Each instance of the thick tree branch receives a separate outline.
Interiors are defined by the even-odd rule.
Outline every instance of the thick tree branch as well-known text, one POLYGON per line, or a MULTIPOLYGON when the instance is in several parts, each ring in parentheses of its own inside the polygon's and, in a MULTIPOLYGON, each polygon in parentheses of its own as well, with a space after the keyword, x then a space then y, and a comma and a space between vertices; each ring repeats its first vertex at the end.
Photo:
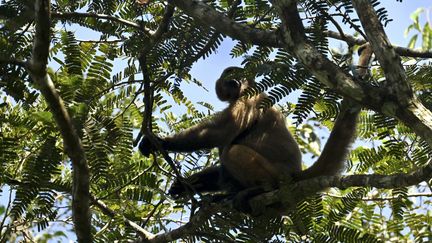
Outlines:
MULTIPOLYGON (((215 28, 220 32, 235 39, 250 43, 257 45, 265 45, 270 47, 283 48, 283 44, 275 30, 265 30, 253 28, 242 24, 236 23, 227 16, 219 12, 203 3, 195 5, 191 2, 186 0, 180 7, 186 6, 187 9, 181 9, 195 18, 202 18, 199 20, 215 28), (205 12, 212 13, 208 16, 204 15, 193 15, 196 14, 205 12), (217 19, 221 19, 223 23, 219 23, 217 19), (248 32, 242 33, 244 28, 248 32), (244 38, 235 38, 241 36, 239 37, 247 36, 244 38), (224 23, 229 23, 229 25, 222 24, 224 23)), ((164 28, 161 28, 154 31, 147 29, 135 22, 108 15, 92 13, 66 12, 54 12, 51 17, 66 20, 70 20, 74 18, 92 18, 109 20, 144 32, 149 36, 153 35, 158 36, 158 32, 164 28)), ((345 38, 335 31, 325 31, 324 34, 328 37, 344 41, 352 45, 360 45, 366 43, 364 39, 355 37, 351 35, 344 34, 345 38)), ((398 46, 394 46, 396 52, 402 56, 428 58, 432 58, 432 51, 420 51, 398 46)), ((160 27, 167 26, 162 24, 161 23, 160 27)))
POLYGON ((353 5, 358 15, 365 32, 375 54, 384 72, 386 79, 386 85, 390 94, 395 96, 402 105, 407 105, 413 96, 412 89, 407 81, 405 72, 401 62, 400 56, 396 53, 391 44, 390 41, 386 35, 383 27, 379 20, 377 15, 369 0, 354 0, 353 5))
POLYGON ((277 13, 280 15, 282 23, 282 36, 286 49, 292 51, 295 55, 309 70, 319 80, 327 86, 335 90, 341 94, 354 100, 362 104, 367 107, 379 110, 381 101, 380 97, 376 95, 380 90, 365 83, 357 81, 353 77, 342 70, 335 64, 329 60, 315 48, 313 44, 308 41, 305 35, 305 30, 301 19, 297 10, 297 1, 281 0, 273 2, 277 13))
POLYGON ((395 51, 386 35, 375 11, 368 0, 354 0, 353 5, 355 8, 374 52, 384 72, 386 79, 385 85, 386 93, 385 91, 386 99, 382 106, 381 111, 387 115, 396 116, 412 129, 432 146, 432 112, 424 107, 416 98, 408 81, 399 56, 395 51))
MULTIPOLYGON (((294 184, 283 187, 281 189, 259 195, 249 201, 249 203, 254 213, 259 214, 265 213, 268 214, 279 214, 295 208, 299 202, 310 196, 327 188, 332 187, 336 187, 341 189, 345 189, 349 187, 366 187, 385 188, 389 189, 416 185, 422 181, 429 180, 432 176, 432 166, 430 165, 415 172, 407 174, 381 175, 362 175, 340 176, 324 176, 298 182, 294 184), (273 205, 280 205, 274 208, 273 205), (291 196, 296 194, 296 197, 291 196)), ((189 222, 182 226, 169 232, 159 234, 137 242, 167 242, 176 240, 188 236, 198 234, 195 230, 212 215, 220 211, 220 205, 214 204, 202 208, 193 216, 189 222)))
MULTIPOLYGON (((231 19, 226 15, 217 11, 213 8, 200 1, 194 0, 174 0, 170 2, 182 10, 187 14, 206 24, 206 25, 214 27, 217 31, 234 39, 249 43, 256 45, 266 46, 278 48, 284 48, 285 46, 277 30, 266 30, 254 28, 243 24, 238 23, 231 19)), ((432 52, 428 51, 418 51, 402 47, 394 46, 395 49, 399 55, 413 57, 432 58, 432 52)), ((354 37, 350 35, 346 35, 344 40, 339 33, 332 31, 326 31, 325 33, 328 37, 346 41, 350 44, 354 44, 361 45, 367 42, 363 39, 354 37)))
POLYGON ((281 202, 285 211, 296 207, 296 204, 307 197, 331 187, 335 187, 341 189, 345 189, 351 187, 369 187, 389 189, 416 185, 423 181, 428 181, 432 176, 432 163, 429 163, 428 165, 412 173, 403 173, 391 175, 379 175, 375 174, 369 175, 333 176, 324 176, 298 182, 292 185, 267 193, 258 196, 250 200, 249 204, 255 213, 261 213, 269 209, 265 207, 281 202), (292 195, 296 195, 296 197, 292 197, 292 195))
MULTIPOLYGON (((402 91, 397 91, 389 92, 388 87, 372 87, 366 83, 355 80, 352 76, 345 73, 337 66, 320 53, 312 44, 307 41, 304 32, 304 28, 297 9, 297 2, 293 0, 282 0, 274 2, 275 8, 281 17, 282 23, 282 35, 288 49, 294 52, 297 57, 321 82, 334 89, 341 94, 350 98, 369 108, 390 116, 396 117, 402 121, 432 146, 432 113, 419 102, 416 99, 408 98, 413 96, 406 82, 401 87, 402 91), (400 92, 406 93, 398 97, 400 92)), ((404 72, 398 76, 404 78, 404 72)), ((391 79, 397 77, 392 74, 391 79)), ((393 64, 387 64, 389 67, 393 64)))
POLYGON ((170 24, 172 16, 174 15, 175 8, 172 4, 168 4, 165 9, 164 16, 163 14, 162 20, 159 24, 157 29, 154 33, 152 39, 155 40, 160 40, 165 33, 168 32, 169 28, 169 24, 170 24))
POLYGON ((50 41, 50 0, 38 0, 34 2, 36 15, 35 19, 36 31, 32 53, 32 57, 29 62, 28 67, 29 72, 37 87, 45 98, 59 128, 61 134, 64 141, 66 153, 71 158, 73 169, 73 189, 72 194, 73 198, 72 203, 73 219, 78 242, 92 242, 91 228, 91 215, 89 205, 90 196, 89 191, 89 171, 83 147, 69 115, 63 102, 55 88, 46 70, 47 66, 50 41))
POLYGON ((383 112, 388 115, 395 116, 414 131, 418 135, 428 143, 431 148, 432 146, 432 112, 423 105, 417 98, 410 100, 410 101, 407 107, 394 107, 395 104, 391 102, 383 103, 383 112))
POLYGON ((182 10, 187 14, 195 18, 199 21, 209 26, 212 26, 219 32, 246 43, 251 43, 257 45, 275 47, 280 47, 281 44, 275 31, 252 28, 246 25, 237 23, 224 14, 217 11, 201 1, 195 0, 171 0, 170 2, 182 10))

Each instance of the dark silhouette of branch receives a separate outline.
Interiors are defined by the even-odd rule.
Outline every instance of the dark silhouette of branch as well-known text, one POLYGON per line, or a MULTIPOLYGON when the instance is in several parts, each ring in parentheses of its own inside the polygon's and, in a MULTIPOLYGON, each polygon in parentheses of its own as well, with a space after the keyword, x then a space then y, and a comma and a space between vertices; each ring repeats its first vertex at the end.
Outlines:
POLYGON ((34 38, 32 56, 27 66, 29 72, 37 87, 44 97, 54 117, 64 141, 66 153, 72 161, 73 173, 72 208, 73 220, 78 242, 92 242, 91 228, 91 214, 89 204, 90 199, 89 188, 89 170, 84 151, 81 141, 73 124, 64 104, 46 70, 47 66, 50 41, 50 28, 51 24, 50 15, 50 0, 35 0, 35 19, 36 33, 34 38))

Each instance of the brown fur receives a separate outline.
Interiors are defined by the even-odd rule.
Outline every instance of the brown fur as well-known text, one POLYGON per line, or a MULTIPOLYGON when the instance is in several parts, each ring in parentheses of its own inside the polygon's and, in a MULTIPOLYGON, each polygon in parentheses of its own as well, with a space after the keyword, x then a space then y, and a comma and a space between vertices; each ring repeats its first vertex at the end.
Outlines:
MULTIPOLYGON (((354 110, 347 108, 342 111, 337 121, 321 156, 313 166, 306 170, 302 171, 301 166, 301 155, 298 145, 286 127, 285 118, 278 110, 272 107, 266 110, 258 109, 258 103, 267 96, 261 94, 251 97, 241 97, 245 89, 254 84, 253 81, 241 78, 241 68, 232 67, 225 70, 216 83, 216 92, 220 100, 229 102, 229 106, 211 119, 176 134, 162 139, 162 146, 166 149, 172 151, 189 152, 201 149, 219 148, 221 166, 209 168, 186 179, 198 192, 225 190, 227 185, 226 181, 233 181, 233 184, 240 185, 235 189, 262 188, 276 188, 283 177, 291 176, 296 180, 302 180, 324 175, 336 175, 343 167, 346 155, 354 135, 356 120, 359 110, 354 110)), ((185 190, 179 181, 176 181, 170 190, 170 194, 177 197, 185 196, 185 190)), ((148 155, 152 145, 144 138, 140 145, 141 152, 148 155)))
POLYGON ((219 98, 230 102, 228 107, 216 115, 213 119, 209 120, 176 134, 163 139, 164 147, 169 150, 189 152, 199 149, 220 148, 220 163, 229 174, 245 188, 267 184, 276 185, 280 178, 301 170, 301 154, 297 144, 287 128, 282 114, 274 108, 263 110, 258 108, 258 103, 265 97, 264 93, 250 98, 240 96, 243 91, 254 82, 243 79, 239 81, 234 91, 232 84, 226 84, 231 81, 224 78, 225 73, 216 83, 216 89, 219 98), (247 130, 247 135, 238 137, 247 130))

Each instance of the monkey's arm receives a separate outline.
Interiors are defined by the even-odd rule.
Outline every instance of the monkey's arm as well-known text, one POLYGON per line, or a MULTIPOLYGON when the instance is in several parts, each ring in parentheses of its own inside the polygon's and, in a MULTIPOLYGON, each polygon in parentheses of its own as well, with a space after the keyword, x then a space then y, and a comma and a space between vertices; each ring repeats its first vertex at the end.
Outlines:
MULTIPOLYGON (((230 143, 242 130, 242 124, 239 123, 232 114, 231 110, 227 109, 216 115, 211 119, 203 122, 199 124, 173 135, 160 139, 162 148, 170 151, 185 152, 190 152, 202 149, 208 149, 225 145, 230 143)), ((155 149, 150 142, 147 137, 144 137, 140 143, 139 148, 143 155, 147 156, 155 149)))
POLYGON ((163 148, 171 151, 186 152, 190 152, 202 149, 208 149, 221 146, 229 143, 230 140, 233 139, 233 134, 236 134, 238 129, 229 118, 223 113, 217 115, 212 119, 199 124, 173 135, 163 138, 163 148))
POLYGON ((313 178, 319 176, 328 176, 335 175, 343 169, 345 160, 350 146, 354 138, 356 128, 357 118, 360 111, 360 107, 350 105, 350 101, 344 101, 342 105, 342 110, 337 119, 330 135, 319 158, 312 166, 305 170, 297 173, 293 176, 297 180, 303 180, 313 178))

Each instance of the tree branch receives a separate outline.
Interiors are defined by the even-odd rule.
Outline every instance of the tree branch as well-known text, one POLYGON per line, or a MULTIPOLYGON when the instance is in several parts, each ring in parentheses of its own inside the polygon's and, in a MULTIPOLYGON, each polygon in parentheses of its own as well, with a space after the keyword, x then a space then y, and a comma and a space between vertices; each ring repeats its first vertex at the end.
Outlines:
MULTIPOLYGON (((366 43, 367 42, 365 39, 352 36, 344 33, 343 36, 339 33, 334 31, 328 30, 323 32, 326 36, 335 39, 340 40, 345 42, 349 45, 361 45, 366 43)), ((432 58, 432 51, 421 51, 407 48, 393 45, 394 50, 401 56, 411 57, 424 58, 432 58)), ((309 32, 309 29, 306 29, 306 32, 309 32)))
MULTIPOLYGON (((193 0, 174 0, 170 2, 182 10, 187 14, 195 18, 205 24, 214 27, 217 31, 234 39, 247 43, 264 46, 279 48, 284 48, 285 46, 277 30, 266 30, 253 28, 244 24, 237 23, 226 15, 217 11, 201 1, 193 0)), ((432 51, 418 51, 402 47, 394 46, 395 49, 399 55, 413 57, 432 58, 432 51)), ((332 31, 326 31, 325 33, 328 37, 345 41, 350 44, 362 45, 367 42, 363 39, 354 37, 350 35, 346 35, 344 40, 339 33, 332 31)))
POLYGON ((118 23, 122 25, 136 29, 144 32, 148 35, 152 35, 153 33, 154 32, 145 28, 139 24, 132 21, 127 20, 117 17, 103 14, 91 13, 69 12, 53 12, 52 15, 53 18, 68 20, 75 18, 91 18, 107 20, 118 23))
POLYGON ((210 217, 219 211, 218 205, 214 204, 210 205, 201 207, 197 213, 189 220, 189 222, 175 229, 165 233, 162 233, 150 238, 137 240, 136 242, 149 243, 162 243, 174 241, 178 239, 183 238, 187 236, 194 235, 196 229, 202 225, 202 223, 206 221, 210 217))
MULTIPOLYGON (((385 201, 396 200, 400 197, 397 196, 383 197, 376 196, 372 196, 374 197, 364 197, 360 200, 367 201, 385 201)), ((416 193, 412 194, 408 194, 405 196, 410 197, 432 197, 432 193, 416 193)), ((325 193, 324 195, 335 198, 343 198, 343 196, 331 194, 325 193)))
POLYGON ((158 26, 157 30, 154 33, 152 37, 153 40, 160 40, 163 34, 164 34, 168 31, 172 16, 174 15, 175 8, 172 4, 168 4, 165 9, 165 11, 161 21, 158 26))
POLYGON ((224 14, 217 11, 213 8, 201 1, 195 0, 171 0, 170 2, 182 10, 187 14, 195 18, 199 21, 209 26, 213 26, 217 31, 236 39, 246 43, 251 43, 257 45, 273 47, 282 47, 281 43, 276 31, 253 28, 244 24, 237 23, 224 14))
MULTIPOLYGON (((123 220, 125 223, 127 225, 134 229, 139 235, 140 236, 146 238, 153 238, 156 236, 155 235, 145 230, 141 227, 139 225, 123 216, 123 220)), ((93 204, 99 208, 104 214, 112 218, 116 217, 117 213, 109 208, 105 203, 92 197, 92 204, 93 204)))
MULTIPOLYGON (((282 33, 287 49, 291 50, 304 65, 309 68, 310 72, 316 76, 318 80, 341 94, 354 100, 366 107, 392 117, 396 117, 407 125, 432 146, 432 113, 414 98, 407 99, 415 95, 407 93, 412 89, 408 89, 405 84, 400 85, 403 91, 391 91, 386 87, 372 87, 370 84, 356 80, 352 76, 347 74, 324 56, 307 40, 304 32, 304 28, 297 9, 297 2, 293 0, 282 0, 278 1, 274 1, 275 8, 282 20, 282 33), (406 92, 400 97, 398 97, 400 92, 406 92)), ((390 79, 393 79, 397 77, 404 78, 404 73, 393 76, 397 74, 391 74, 390 79)), ((392 64, 385 64, 390 68, 392 64)), ((385 59, 386 62, 390 60, 385 59)))
POLYGON ((27 67, 31 77, 35 82, 37 87, 45 98, 58 126, 64 142, 66 152, 72 161, 73 173, 72 209, 73 213, 73 219, 78 242, 92 242, 91 228, 91 214, 89 206, 90 195, 89 192, 89 170, 86 159, 84 150, 79 137, 72 123, 71 119, 61 98, 56 90, 52 81, 46 71, 48 59, 50 40, 50 28, 51 24, 50 17, 50 0, 35 0, 35 18, 36 32, 34 40, 32 55, 27 67))
POLYGON ((416 98, 408 81, 399 56, 395 51, 386 35, 375 11, 368 0, 354 0, 353 5, 356 10, 376 57, 380 63, 386 77, 385 88, 385 93, 386 99, 382 105, 381 110, 384 114, 397 117, 416 132, 420 136, 432 147, 432 112, 423 106, 416 98))
POLYGON ((369 0, 353 0, 353 5, 359 17, 361 23, 366 33, 367 37, 378 60, 384 72, 386 79, 386 85, 389 93, 397 98, 401 105, 407 105, 414 95, 410 86, 407 80, 405 72, 399 55, 397 55, 384 31, 383 27, 379 20, 377 15, 369 0))
MULTIPOLYGON (((345 189, 351 187, 369 187, 390 189, 409 186, 416 185, 423 181, 428 181, 432 176, 432 163, 429 163, 428 165, 418 170, 411 173, 403 173, 391 175, 377 175, 379 174, 365 175, 337 176, 323 176, 301 181, 294 184, 283 187, 277 190, 260 195, 250 200, 249 203, 254 213, 261 213, 268 209, 273 204, 282 202, 284 211, 294 208, 297 204, 299 202, 307 197, 331 187, 335 187, 341 189, 345 189), (292 195, 296 195, 296 197, 292 197, 292 195)), ((280 209, 275 211, 280 213, 280 209)))
MULTIPOLYGON (((237 23, 222 13, 220 13, 211 7, 195 0, 194 1, 199 3, 196 5, 192 2, 185 0, 183 5, 179 5, 173 0, 173 4, 179 7, 186 13, 213 27, 220 32, 235 39, 237 39, 247 43, 251 43, 255 45, 263 45, 271 47, 282 48, 283 44, 278 36, 277 31, 273 30, 265 30, 253 28, 242 24, 237 23), (202 16, 194 15, 195 14, 204 12, 211 13, 208 17, 204 13, 202 16), (242 33, 244 28, 248 32, 242 33), (218 21, 219 17, 223 23, 218 21), (186 6, 186 10, 181 7, 186 6), (229 23, 227 26, 225 23, 229 23)), ((155 31, 147 29, 135 22, 108 15, 92 13, 66 12, 55 12, 51 14, 53 18, 68 20, 75 18, 93 18, 109 20, 144 32, 148 35, 157 35, 159 29, 155 31)), ((396 52, 402 56, 428 58, 432 58, 432 51, 420 51, 398 46, 394 46, 396 52)), ((352 45, 360 45, 366 43, 364 39, 345 34, 344 38, 338 33, 330 30, 324 32, 328 37, 344 41, 352 45)), ((161 27, 165 25, 160 25, 161 27)))
MULTIPOLYGON (((379 175, 374 174, 370 175, 334 176, 325 176, 313 178, 282 187, 278 190, 273 191, 259 195, 251 199, 249 203, 254 214, 260 214, 264 213, 269 214, 279 214, 295 208, 300 201, 316 193, 324 190, 330 187, 336 187, 341 189, 345 189, 349 187, 366 187, 385 188, 390 189, 415 185, 425 180, 429 180, 432 176, 432 166, 427 166, 417 171, 409 174, 379 175), (274 208, 273 205, 279 205, 282 203, 281 207, 274 208), (291 196, 296 194, 296 197, 291 196)), ((139 240, 136 242, 167 242, 176 240, 191 235, 197 234, 196 229, 212 215, 220 211, 219 207, 224 205, 212 204, 203 207, 193 216, 189 222, 182 226, 169 232, 163 233, 144 239, 139 240)), ((430 196, 430 194, 426 194, 423 196, 430 196)))
POLYGON ((305 34, 305 30, 301 19, 297 10, 297 1, 281 0, 272 2, 282 21, 282 37, 286 48, 294 54, 309 70, 316 78, 328 87, 333 89, 341 94, 354 100, 369 108, 379 109, 382 101, 376 94, 382 91, 366 83, 360 82, 342 70, 334 63, 329 60, 315 48, 313 44, 308 41, 305 34))

